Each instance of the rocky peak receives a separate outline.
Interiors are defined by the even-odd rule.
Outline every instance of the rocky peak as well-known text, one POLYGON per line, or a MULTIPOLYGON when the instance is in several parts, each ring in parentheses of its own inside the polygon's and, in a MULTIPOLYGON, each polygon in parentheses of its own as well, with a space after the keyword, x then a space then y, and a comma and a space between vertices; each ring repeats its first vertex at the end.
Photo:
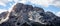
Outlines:
MULTIPOLYGON (((1 26, 55 26, 54 23, 58 25, 60 25, 56 23, 60 23, 60 18, 53 14, 52 12, 45 12, 43 9, 43 8, 39 8, 39 7, 33 7, 32 5, 26 5, 27 4, 18 3, 13 7, 12 11, 9 13, 8 14, 11 14, 9 15, 9 19, 8 19, 9 20, 1 24, 1 26)), ((6 16, 7 12, 5 13, 5 12, 1 14, 0 15, 3 15, 4 18, 6 16), (4 14, 4 15, 3 14, 4 14)), ((0 18, 1 18, 1 17, 0 18)))

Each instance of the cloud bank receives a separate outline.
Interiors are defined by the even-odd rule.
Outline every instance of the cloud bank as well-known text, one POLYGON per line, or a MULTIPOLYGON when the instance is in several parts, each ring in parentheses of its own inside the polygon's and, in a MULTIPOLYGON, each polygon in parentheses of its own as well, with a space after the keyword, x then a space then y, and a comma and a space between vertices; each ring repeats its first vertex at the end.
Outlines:
POLYGON ((59 3, 60 5, 60 0, 0 0, 0 5, 6 6, 6 3, 10 2, 14 2, 17 3, 15 2, 25 3, 29 2, 33 4, 39 4, 37 5, 47 6, 52 5, 60 7, 59 3))
POLYGON ((20 2, 22 1, 22 3, 26 3, 29 2, 33 4, 36 4, 41 5, 47 7, 50 5, 57 6, 55 7, 60 7, 59 3, 60 5, 60 0, 22 0, 20 2))

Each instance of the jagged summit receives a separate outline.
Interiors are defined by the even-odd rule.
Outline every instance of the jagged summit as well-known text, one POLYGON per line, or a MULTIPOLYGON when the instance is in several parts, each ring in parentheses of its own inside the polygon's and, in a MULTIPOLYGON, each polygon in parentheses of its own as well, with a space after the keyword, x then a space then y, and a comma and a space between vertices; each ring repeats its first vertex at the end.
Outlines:
MULTIPOLYGON (((42 9, 44 8, 34 7, 32 5, 28 5, 20 3, 17 3, 13 8, 11 12, 9 13, 5 12, 8 14, 10 15, 8 17, 10 18, 5 22, 3 22, 0 26, 55 26, 59 26, 60 22, 60 18, 55 15, 51 12, 46 12, 42 9), (58 25, 58 23, 59 23, 59 24, 58 25), (56 24, 57 25, 55 25, 55 24, 56 24)), ((0 14, 1 15, 4 17, 5 17, 5 15, 3 16, 2 14, 6 13, 4 12, 5 13, 0 14)), ((1 18, 1 17, 0 16, 0 18, 1 18)))

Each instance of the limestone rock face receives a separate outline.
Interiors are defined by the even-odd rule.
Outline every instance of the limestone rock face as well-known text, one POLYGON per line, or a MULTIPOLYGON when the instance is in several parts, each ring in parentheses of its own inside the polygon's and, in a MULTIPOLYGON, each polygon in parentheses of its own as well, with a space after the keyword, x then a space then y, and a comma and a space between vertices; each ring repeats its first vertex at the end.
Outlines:
POLYGON ((12 11, 9 13, 7 12, 5 13, 4 11, 2 14, 0 14, 0 16, 2 15, 3 17, 0 17, 0 18, 6 18, 8 16, 9 18, 7 21, 3 22, 2 24, 0 24, 0 26, 60 26, 60 17, 58 17, 51 12, 48 11, 48 12, 44 12, 43 8, 39 8, 39 7, 34 7, 32 5, 26 5, 26 4, 18 3, 13 7, 12 11), (8 15, 6 16, 6 14, 9 14, 9 16, 8 15), (6 16, 6 17, 5 17, 6 16))

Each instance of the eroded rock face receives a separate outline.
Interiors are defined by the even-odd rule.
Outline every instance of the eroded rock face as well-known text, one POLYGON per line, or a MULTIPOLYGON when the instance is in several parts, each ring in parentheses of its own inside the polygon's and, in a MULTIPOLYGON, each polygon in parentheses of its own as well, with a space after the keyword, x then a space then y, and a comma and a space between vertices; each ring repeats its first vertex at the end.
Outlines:
MULTIPOLYGON (((51 12, 44 12, 44 10, 43 9, 38 7, 34 7, 31 5, 26 5, 21 3, 17 3, 13 8, 11 12, 7 14, 9 14, 8 18, 9 16, 9 19, 5 22, 0 25, 1 26, 60 26, 60 18, 56 16, 51 12)), ((3 18, 4 17, 5 17, 6 12, 5 14, 3 13, 0 15, 4 14, 3 18)))
POLYGON ((9 12, 7 11, 0 14, 0 24, 1 24, 6 21, 8 20, 8 16, 7 18, 9 12))

